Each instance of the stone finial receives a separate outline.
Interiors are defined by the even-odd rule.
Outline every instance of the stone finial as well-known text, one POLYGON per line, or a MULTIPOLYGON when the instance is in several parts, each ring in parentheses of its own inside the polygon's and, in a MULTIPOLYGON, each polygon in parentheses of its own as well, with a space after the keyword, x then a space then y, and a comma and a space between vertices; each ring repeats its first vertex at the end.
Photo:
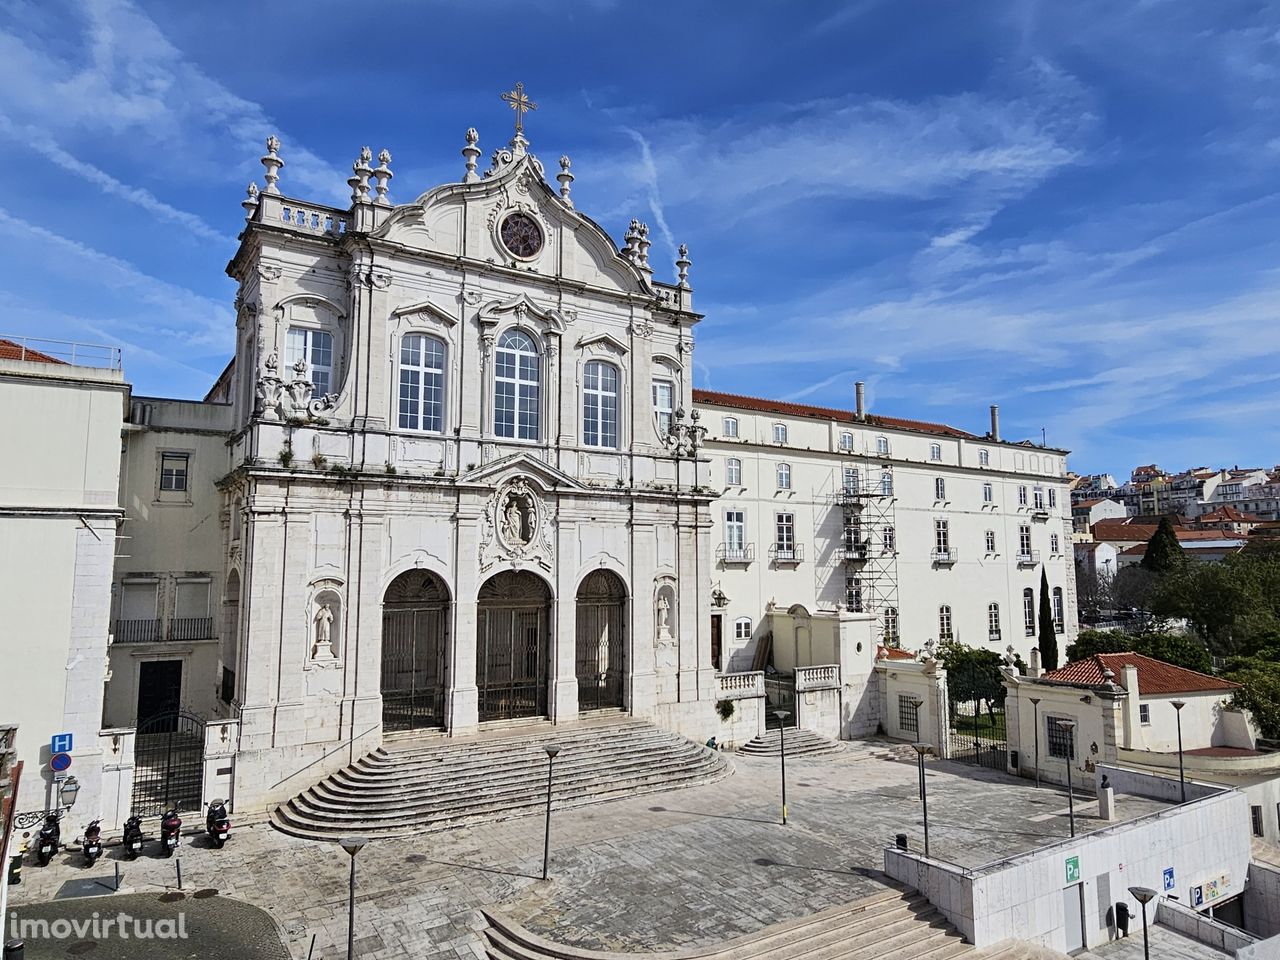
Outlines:
POLYGON ((388 165, 392 158, 389 150, 383 149, 378 155, 379 166, 373 170, 372 174, 377 181, 375 204, 385 206, 391 206, 388 196, 388 181, 394 176, 388 165))
POLYGON ((640 222, 636 219, 632 219, 628 229, 624 236, 625 245, 622 250, 622 254, 634 264, 639 264, 639 258, 640 222))
POLYGON ((688 245, 681 243, 678 249, 679 257, 675 264, 678 270, 678 286, 682 289, 690 289, 690 285, 688 281, 688 274, 691 263, 688 257, 688 245))
POLYGON ((637 248, 638 264, 643 270, 652 271, 649 264, 648 251, 651 245, 649 238, 649 228, 647 223, 641 223, 639 229, 638 250, 637 248))
POLYGON ((251 220, 255 214, 258 206, 259 196, 259 191, 256 182, 250 182, 247 187, 245 199, 240 202, 246 213, 245 220, 251 220))
POLYGON ((475 128, 468 128, 465 136, 466 144, 461 152, 466 162, 466 171, 463 182, 477 182, 480 178, 476 172, 477 158, 481 155, 481 151, 478 147, 479 134, 475 128))
POLYGON ((277 155, 280 147, 280 140, 273 134, 266 141, 267 154, 261 158, 261 162, 266 169, 264 178, 266 182, 264 193, 278 195, 280 192, 277 185, 279 180, 279 171, 286 163, 277 155))
POLYGON ((369 179, 373 171, 369 164, 372 159, 372 150, 367 146, 361 148, 358 159, 354 162, 352 167, 355 181, 352 202, 368 202, 369 186, 369 179))
POLYGON ((573 203, 570 197, 570 186, 575 178, 570 171, 571 162, 569 156, 565 155, 560 158, 561 172, 555 176, 560 185, 560 196, 566 205, 572 207, 573 203))

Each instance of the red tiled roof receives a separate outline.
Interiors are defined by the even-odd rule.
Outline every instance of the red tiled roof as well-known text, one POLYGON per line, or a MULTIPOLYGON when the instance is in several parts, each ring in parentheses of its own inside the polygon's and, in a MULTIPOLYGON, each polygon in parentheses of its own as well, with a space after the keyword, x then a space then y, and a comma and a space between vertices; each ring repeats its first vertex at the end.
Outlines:
MULTIPOLYGON (((693 389, 693 402, 785 416, 792 416, 834 420, 852 423, 857 422, 854 411, 805 405, 788 402, 751 397, 701 389, 693 389)), ((867 414, 865 422, 870 425, 895 428, 965 439, 981 439, 975 435, 947 425, 907 419, 867 414)))
POLYGON ((20 360, 65 365, 66 362, 32 349, 6 339, 0 339, 0 359, 20 360))
POLYGON ((1213 521, 1256 522, 1262 519, 1255 515, 1242 512, 1230 505, 1226 505, 1208 513, 1204 514, 1197 518, 1197 522, 1213 521))
POLYGON ((1239 688, 1237 684, 1136 653, 1100 654, 1067 664, 1043 675, 1043 679, 1072 684, 1095 686, 1105 683, 1103 672, 1109 668, 1114 675, 1114 682, 1123 688, 1123 670, 1125 666, 1136 666, 1138 674, 1138 685, 1140 694, 1158 695, 1210 691, 1232 691, 1239 688))
POLYGON ((900 660, 914 660, 916 655, 900 648, 888 647, 881 645, 877 649, 877 659, 900 660))

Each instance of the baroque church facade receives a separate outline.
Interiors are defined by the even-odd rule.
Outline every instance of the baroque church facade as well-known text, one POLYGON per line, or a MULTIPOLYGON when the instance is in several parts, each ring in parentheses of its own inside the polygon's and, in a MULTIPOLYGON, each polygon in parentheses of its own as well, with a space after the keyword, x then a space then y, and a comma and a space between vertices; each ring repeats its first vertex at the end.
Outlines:
POLYGON ((236 781, 238 801, 256 806, 288 794, 293 767, 315 779, 398 730, 474 731, 480 724, 623 710, 701 739, 712 733, 715 684, 709 634, 710 494, 697 483, 698 426, 682 416, 691 403, 690 353, 697 321, 683 248, 675 282, 658 282, 649 263, 647 227, 633 220, 622 250, 572 203, 570 161, 561 157, 555 191, 519 127, 482 172, 477 133, 466 132, 464 177, 394 207, 388 199, 389 155, 364 150, 354 165, 349 211, 296 201, 281 191, 279 142, 267 142, 265 189, 249 189, 246 224, 228 273, 238 284, 236 357, 207 399, 227 403, 229 462, 212 465, 222 513, 220 697, 240 720, 236 781))

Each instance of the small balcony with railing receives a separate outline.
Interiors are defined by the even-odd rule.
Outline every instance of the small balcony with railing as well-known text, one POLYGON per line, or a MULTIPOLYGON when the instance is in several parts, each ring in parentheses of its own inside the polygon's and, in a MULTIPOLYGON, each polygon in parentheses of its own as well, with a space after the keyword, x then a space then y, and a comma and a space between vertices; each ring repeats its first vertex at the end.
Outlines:
POLYGON ((988 636, 989 642, 999 642, 1002 638, 1002 631, 998 628, 989 628, 988 636))
POLYGON ((116 621, 113 633, 114 643, 152 643, 159 642, 162 638, 160 619, 121 619, 116 621))
POLYGON ((798 543, 773 543, 769 549, 769 557, 774 564, 780 566, 789 566, 801 563, 804 559, 804 544, 798 543))
POLYGON ((213 621, 211 617, 184 617, 170 619, 168 634, 170 640, 177 641, 188 641, 209 639, 213 637, 212 627, 213 621))
POLYGON ((1031 509, 1030 514, 1033 521, 1044 522, 1050 518, 1050 513, 1042 504, 1031 509))
POLYGON ((176 617, 169 619, 167 625, 160 619, 121 619, 114 622, 113 642, 117 644, 136 644, 197 641, 215 639, 213 628, 213 617, 176 617))
POLYGON ((755 561, 755 548, 753 543, 730 543, 724 542, 717 547, 716 556, 717 561, 725 565, 737 565, 746 566, 755 561))
POLYGON ((1035 567, 1040 563, 1040 552, 1036 550, 1020 550, 1016 558, 1017 567, 1024 568, 1035 567))
POLYGON ((931 553, 931 560, 934 565, 939 566, 952 566, 958 561, 958 552, 956 547, 951 545, 945 546, 935 546, 931 553))

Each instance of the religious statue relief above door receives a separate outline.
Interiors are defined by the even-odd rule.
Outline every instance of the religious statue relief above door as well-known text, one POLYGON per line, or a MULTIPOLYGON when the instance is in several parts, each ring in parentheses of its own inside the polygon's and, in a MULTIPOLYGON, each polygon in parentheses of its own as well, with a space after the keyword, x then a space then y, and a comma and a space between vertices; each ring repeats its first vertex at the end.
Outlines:
POLYGON ((508 560, 515 569, 530 561, 548 571, 552 569, 553 548, 552 533, 546 506, 526 476, 516 476, 501 484, 486 505, 482 526, 481 571, 486 570, 502 560, 508 560))

